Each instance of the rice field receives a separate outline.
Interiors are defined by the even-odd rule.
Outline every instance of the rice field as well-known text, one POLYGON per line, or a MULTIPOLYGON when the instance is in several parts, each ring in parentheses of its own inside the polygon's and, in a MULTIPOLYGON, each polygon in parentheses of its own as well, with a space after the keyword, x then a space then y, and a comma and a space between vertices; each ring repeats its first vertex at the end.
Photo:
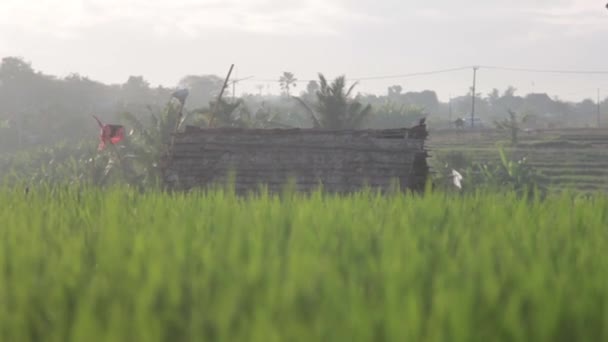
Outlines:
POLYGON ((603 128, 562 129, 543 130, 532 133, 520 132, 520 145, 510 148, 506 133, 490 129, 474 131, 441 130, 430 133, 428 146, 435 155, 457 152, 463 153, 474 161, 483 162, 498 160, 497 143, 504 143, 508 151, 515 159, 527 157, 529 163, 542 173, 545 177, 544 185, 555 190, 574 190, 587 193, 608 191, 608 129, 603 128))
POLYGON ((608 196, 584 197, 562 194, 541 200, 518 198, 511 194, 471 194, 462 196, 431 193, 421 196, 397 194, 382 196, 368 192, 339 197, 318 192, 308 195, 291 193, 236 197, 226 190, 184 194, 136 193, 129 190, 33 189, 26 196, 21 189, 0 188, 0 341, 456 341, 607 341, 608 331, 608 196))

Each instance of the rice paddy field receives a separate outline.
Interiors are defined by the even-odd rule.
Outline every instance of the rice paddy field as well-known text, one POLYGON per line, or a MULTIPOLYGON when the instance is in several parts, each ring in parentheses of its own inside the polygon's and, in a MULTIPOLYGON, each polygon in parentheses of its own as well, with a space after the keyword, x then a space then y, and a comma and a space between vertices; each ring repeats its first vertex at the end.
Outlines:
POLYGON ((456 130, 440 130, 431 132, 428 144, 431 151, 437 156, 458 152, 462 153, 473 161, 482 162, 498 160, 497 143, 502 143, 515 160, 526 156, 529 163, 545 176, 544 185, 556 191, 567 190, 573 190, 590 193, 608 191, 608 128, 572 128, 568 129, 547 129, 529 133, 521 132, 519 145, 511 148, 508 143, 508 133, 490 129, 473 131, 469 130, 460 131, 456 130))
POLYGON ((608 196, 583 197, 565 193, 542 199, 520 199, 511 194, 471 194, 460 196, 437 193, 378 195, 368 191, 344 197, 317 193, 236 197, 229 191, 219 189, 205 193, 171 194, 152 192, 141 194, 128 190, 32 189, 26 196, 21 189, 0 188, 0 341, 432 341, 608 341, 608 196))

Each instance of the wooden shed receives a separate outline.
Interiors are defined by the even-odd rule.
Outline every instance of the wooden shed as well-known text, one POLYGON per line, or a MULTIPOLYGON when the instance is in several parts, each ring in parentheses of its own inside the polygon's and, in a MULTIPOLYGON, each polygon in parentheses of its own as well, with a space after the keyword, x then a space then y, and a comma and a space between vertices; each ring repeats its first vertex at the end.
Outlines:
POLYGON ((257 190, 262 183, 272 192, 280 191, 288 181, 294 180, 299 191, 315 190, 321 183, 325 191, 342 193, 355 191, 366 186, 376 189, 389 190, 397 181, 402 190, 423 191, 429 172, 424 142, 427 136, 426 125, 422 125, 412 128, 377 130, 269 129, 243 129, 227 128, 205 129, 189 126, 184 132, 176 134, 173 147, 166 161, 163 173, 165 185, 172 190, 185 190, 225 183, 229 175, 234 176, 235 189, 239 194, 257 190))

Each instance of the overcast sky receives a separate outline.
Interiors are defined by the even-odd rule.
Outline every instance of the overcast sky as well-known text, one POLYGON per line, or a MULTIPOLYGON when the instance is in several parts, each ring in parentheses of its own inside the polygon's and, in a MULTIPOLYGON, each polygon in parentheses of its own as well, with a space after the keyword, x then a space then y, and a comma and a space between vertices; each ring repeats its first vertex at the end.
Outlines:
MULTIPOLYGON (((276 80, 282 71, 291 71, 301 80, 315 78, 319 71, 330 77, 342 74, 353 80, 360 77, 397 75, 476 65, 545 69, 608 70, 608 11, 603 0, 337 0, 0 0, 0 56, 21 56, 32 62, 35 69, 61 76, 76 72, 104 82, 122 83, 131 75, 142 75, 154 85, 174 86, 185 74, 225 74, 230 64, 235 63, 238 77, 256 76, 242 84, 240 90, 254 91, 257 84, 271 85, 266 79, 276 80)), ((478 75, 479 92, 487 93, 494 86, 502 90, 512 84, 521 92, 546 92, 568 99, 593 98, 598 87, 608 96, 608 75, 565 75, 539 74, 481 69, 478 75)), ((466 92, 472 81, 472 70, 429 76, 362 81, 359 90, 365 92, 384 93, 389 85, 400 84, 407 90, 435 89, 442 99, 466 92)))

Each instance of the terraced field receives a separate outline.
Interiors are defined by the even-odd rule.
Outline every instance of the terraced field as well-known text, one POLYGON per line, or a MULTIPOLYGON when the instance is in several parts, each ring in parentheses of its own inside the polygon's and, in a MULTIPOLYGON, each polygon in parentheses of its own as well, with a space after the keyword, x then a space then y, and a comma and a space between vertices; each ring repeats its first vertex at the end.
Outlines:
MULTIPOLYGON (((555 189, 574 189, 587 192, 602 191, 608 191, 608 129, 594 129, 586 128, 579 129, 543 130, 530 133, 522 133, 517 147, 507 147, 506 149, 514 159, 524 157, 528 159, 529 163, 539 169, 546 178, 545 185, 555 189)), ((503 132, 495 130, 473 131, 439 130, 431 132, 428 145, 432 155, 441 157, 450 152, 462 152, 474 161, 489 161, 498 159, 497 146, 501 143, 508 146, 508 136, 503 132)))

